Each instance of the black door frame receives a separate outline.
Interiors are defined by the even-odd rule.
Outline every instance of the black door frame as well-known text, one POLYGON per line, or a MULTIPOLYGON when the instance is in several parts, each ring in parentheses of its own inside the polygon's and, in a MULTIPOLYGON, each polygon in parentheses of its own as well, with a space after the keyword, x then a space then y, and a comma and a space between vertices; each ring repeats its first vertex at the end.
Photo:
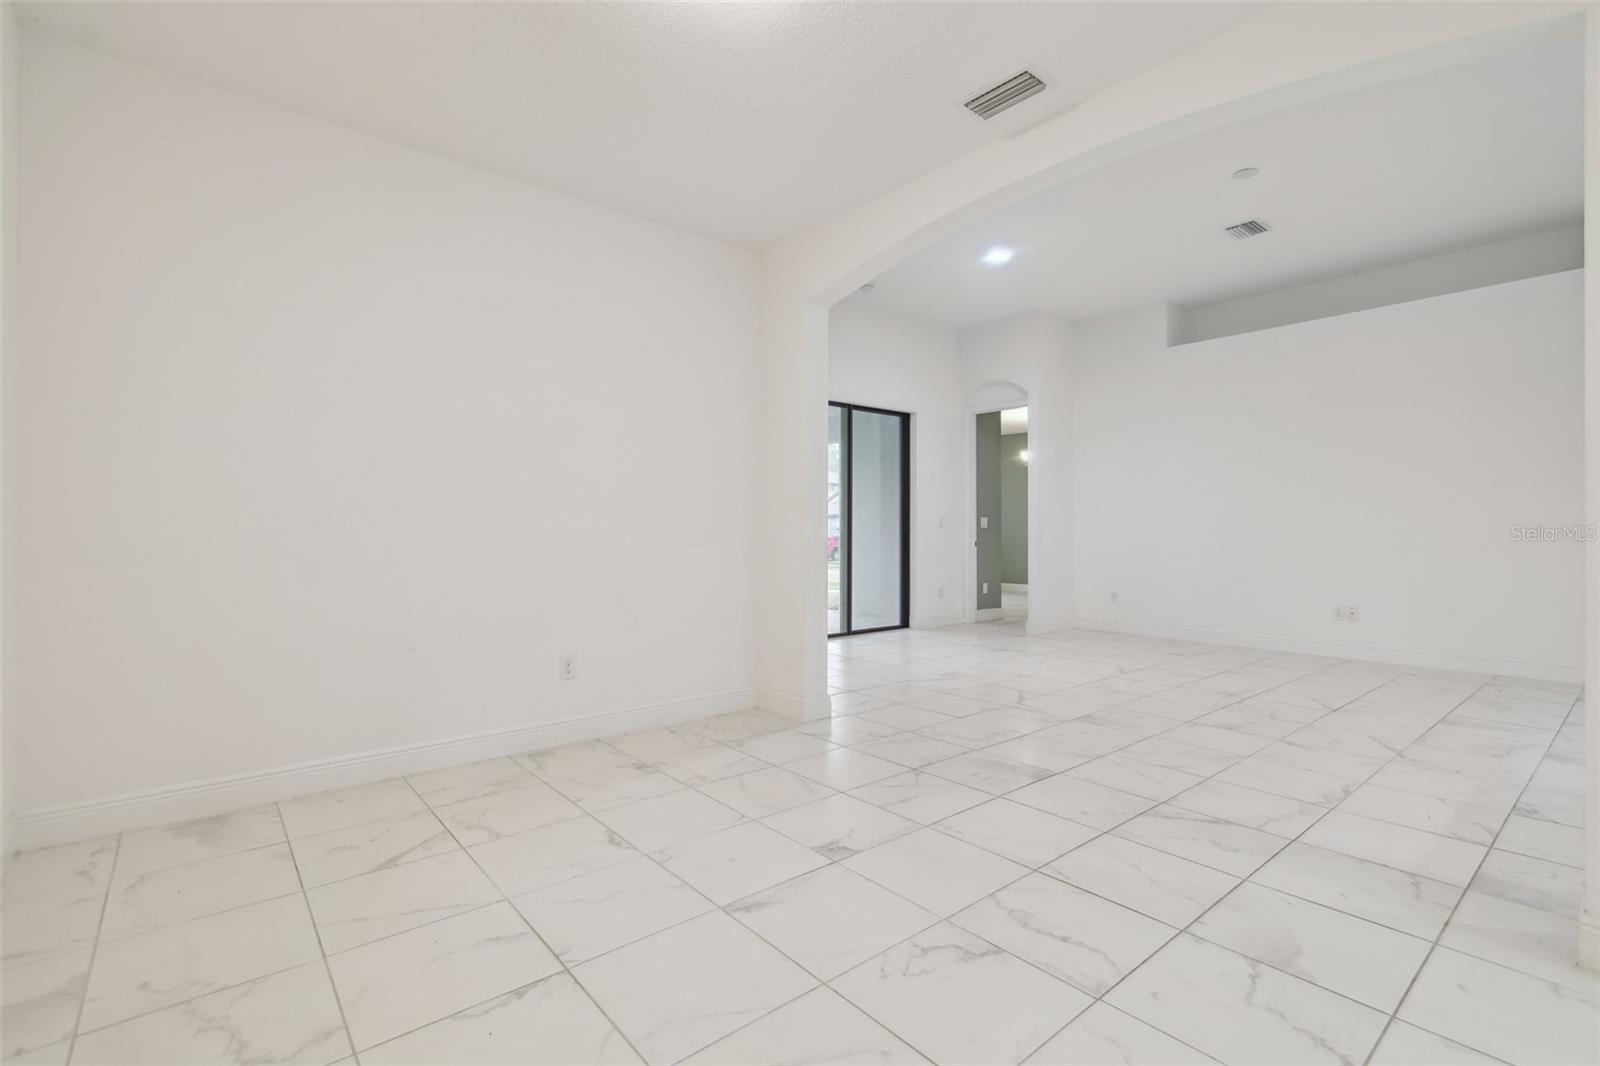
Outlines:
POLYGON ((829 406, 841 410, 840 441, 842 559, 840 570, 840 632, 829 634, 829 639, 908 628, 910 604, 910 505, 911 487, 910 464, 910 414, 871 406, 830 401, 829 406), (853 522, 855 481, 851 467, 853 440, 853 415, 857 411, 900 419, 900 615, 898 624, 861 629, 852 627, 854 603, 851 575, 854 563, 853 522))

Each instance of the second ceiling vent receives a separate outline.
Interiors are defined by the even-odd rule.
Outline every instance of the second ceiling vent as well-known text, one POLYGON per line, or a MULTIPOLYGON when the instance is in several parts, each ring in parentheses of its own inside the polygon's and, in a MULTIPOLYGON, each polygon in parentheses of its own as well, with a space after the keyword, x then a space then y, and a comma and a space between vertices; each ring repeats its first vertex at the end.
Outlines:
POLYGON ((1042 91, 1047 86, 1040 78, 1031 72, 1024 70, 996 86, 978 94, 965 102, 964 106, 985 121, 1042 91))
POLYGON ((1258 219, 1251 219, 1225 227, 1225 231, 1236 239, 1246 239, 1266 233, 1270 228, 1267 224, 1258 219))

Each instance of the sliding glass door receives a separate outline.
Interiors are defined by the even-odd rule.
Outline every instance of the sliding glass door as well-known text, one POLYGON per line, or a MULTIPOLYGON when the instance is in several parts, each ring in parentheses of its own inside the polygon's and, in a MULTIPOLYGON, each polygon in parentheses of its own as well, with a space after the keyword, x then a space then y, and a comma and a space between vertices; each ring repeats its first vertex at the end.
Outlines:
POLYGON ((909 414, 853 405, 830 403, 828 449, 828 620, 830 636, 903 628, 909 623, 909 414))

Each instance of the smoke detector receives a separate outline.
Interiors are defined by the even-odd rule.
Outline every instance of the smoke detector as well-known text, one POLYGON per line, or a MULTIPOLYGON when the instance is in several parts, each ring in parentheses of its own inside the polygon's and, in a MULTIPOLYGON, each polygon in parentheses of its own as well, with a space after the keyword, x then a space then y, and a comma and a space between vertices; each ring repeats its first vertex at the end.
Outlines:
POLYGON ((1046 85, 1038 76, 1029 71, 1024 70, 993 87, 977 94, 965 102, 964 107, 985 121, 1046 89, 1046 85))
POLYGON ((1225 227, 1225 232, 1238 239, 1248 239, 1268 232, 1270 228, 1267 224, 1258 219, 1250 219, 1225 227))

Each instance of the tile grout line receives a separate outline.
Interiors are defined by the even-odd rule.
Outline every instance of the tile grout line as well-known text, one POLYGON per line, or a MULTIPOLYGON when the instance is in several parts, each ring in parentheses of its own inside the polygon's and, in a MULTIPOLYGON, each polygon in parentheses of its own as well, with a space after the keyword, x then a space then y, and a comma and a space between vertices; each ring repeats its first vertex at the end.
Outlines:
POLYGON ((70 1064, 76 1051, 76 1046, 87 1004, 100 944, 100 937, 109 903, 113 877, 124 834, 119 833, 114 846, 111 865, 108 871, 106 888, 102 896, 100 911, 93 940, 91 944, 88 965, 84 973, 84 987, 78 1003, 78 1008, 68 1042, 67 1060, 70 1064))
POLYGON ((299 886, 299 893, 309 923, 315 936, 324 971, 352 1057, 359 1064, 359 1056, 342 999, 332 973, 327 951, 309 896, 293 845, 288 836, 288 827, 279 804, 274 803, 273 807, 285 832, 285 846, 289 852, 299 886))
MULTIPOLYGON (((1380 1034, 1378 1044, 1386 1036, 1394 1021, 1398 1019, 1398 1014, 1413 990, 1418 980, 1437 950, 1441 945, 1440 941, 1449 927, 1461 905, 1471 890, 1471 886, 1491 853, 1495 850, 1494 845, 1498 840, 1510 818, 1514 815, 1517 806, 1526 792, 1533 777, 1555 743, 1561 728, 1565 726, 1580 701, 1579 697, 1574 699, 1563 718, 1562 723, 1551 735, 1550 739, 1546 744, 1540 759, 1533 772, 1518 791, 1517 798, 1502 818, 1500 826, 1490 844, 1486 847, 1483 855, 1474 869, 1473 874, 1452 905, 1449 914, 1430 944, 1429 948, 1422 961, 1410 980, 1386 1022, 1383 1030, 1380 1034)), ((1462 952, 1469 956, 1494 965, 1501 966, 1515 973, 1524 973, 1514 967, 1483 958, 1470 952, 1462 952)), ((1452 1038, 1443 1038, 1467 1047, 1472 1047, 1462 1041, 1452 1038)), ((1371 1056, 1376 1051, 1377 1043, 1364 1061, 1370 1064, 1371 1056)), ((1477 1048, 1470 1048, 1475 1051, 1486 1054, 1477 1048)), ((1490 1054, 1489 1058, 1499 1058, 1490 1054)), ((1442 1034, 1434 1034, 1442 1037, 1442 1034)))

